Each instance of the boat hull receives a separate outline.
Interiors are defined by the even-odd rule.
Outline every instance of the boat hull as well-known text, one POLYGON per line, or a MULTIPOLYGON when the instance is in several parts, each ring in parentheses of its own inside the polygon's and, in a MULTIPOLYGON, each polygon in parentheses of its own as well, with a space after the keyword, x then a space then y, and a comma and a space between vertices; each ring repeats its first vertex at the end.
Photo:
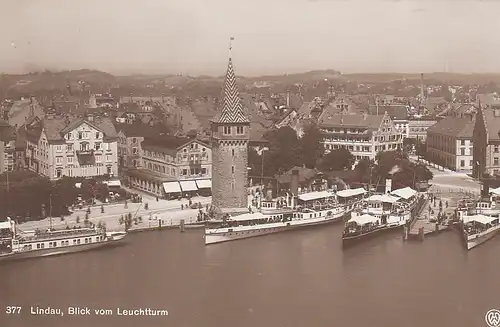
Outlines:
MULTIPOLYGON (((500 225, 499 225, 475 236, 469 236, 463 232, 462 233, 465 243, 467 250, 471 250, 491 239, 497 235, 499 233, 500 229, 500 225)), ((463 226, 461 226, 462 232, 463 230, 463 226)))
POLYGON ((237 228, 239 227, 232 228, 232 231, 226 231, 226 230, 219 232, 215 230, 211 231, 207 230, 205 234, 205 245, 231 241, 248 238, 260 236, 291 230, 297 230, 295 229, 310 227, 327 224, 343 220, 344 214, 336 216, 328 217, 315 218, 285 222, 267 224, 259 226, 248 226, 249 228, 237 228))
POLYGON ((22 252, 18 252, 0 255, 0 262, 6 261, 28 259, 43 257, 54 256, 66 254, 86 251, 93 250, 116 245, 123 242, 125 235, 115 235, 112 240, 107 240, 100 242, 93 243, 68 246, 64 247, 48 248, 37 250, 28 251, 22 252))
POLYGON ((377 229, 367 233, 350 236, 343 236, 342 239, 342 244, 344 248, 349 247, 367 240, 378 236, 384 234, 391 232, 397 231, 403 229, 405 225, 396 225, 394 226, 390 226, 377 229))

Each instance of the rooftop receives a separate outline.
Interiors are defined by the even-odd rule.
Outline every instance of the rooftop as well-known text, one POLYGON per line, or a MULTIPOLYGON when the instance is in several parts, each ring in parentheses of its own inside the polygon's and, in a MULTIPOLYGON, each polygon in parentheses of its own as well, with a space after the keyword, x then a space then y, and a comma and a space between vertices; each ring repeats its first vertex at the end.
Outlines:
POLYGON ((352 114, 335 114, 324 117, 320 123, 320 126, 325 127, 338 127, 342 126, 347 127, 357 127, 378 129, 380 126, 385 115, 374 115, 352 114))
POLYGON ((432 133, 450 136, 458 138, 472 138, 474 126, 474 121, 469 117, 446 117, 435 124, 431 126, 427 129, 427 133, 432 133))

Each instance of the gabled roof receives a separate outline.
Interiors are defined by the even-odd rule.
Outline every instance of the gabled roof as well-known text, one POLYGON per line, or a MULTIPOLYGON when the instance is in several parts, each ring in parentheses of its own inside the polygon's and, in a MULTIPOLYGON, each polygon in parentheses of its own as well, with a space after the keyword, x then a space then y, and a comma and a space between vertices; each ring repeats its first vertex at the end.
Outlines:
POLYGON ((114 123, 115 128, 118 133, 121 131, 127 137, 152 137, 161 135, 161 133, 166 134, 168 132, 166 128, 164 130, 160 127, 155 126, 151 126, 141 123, 128 124, 124 123, 114 123))
POLYGON ((500 117, 496 117, 494 113, 495 109, 488 108, 486 109, 482 109, 484 122, 485 122, 488 133, 488 139, 491 140, 496 140, 496 141, 500 140, 500 117))
POLYGON ((460 138, 472 138, 474 126, 474 122, 471 118, 467 117, 446 117, 435 124, 431 126, 427 129, 427 134, 432 133, 450 136, 460 138))

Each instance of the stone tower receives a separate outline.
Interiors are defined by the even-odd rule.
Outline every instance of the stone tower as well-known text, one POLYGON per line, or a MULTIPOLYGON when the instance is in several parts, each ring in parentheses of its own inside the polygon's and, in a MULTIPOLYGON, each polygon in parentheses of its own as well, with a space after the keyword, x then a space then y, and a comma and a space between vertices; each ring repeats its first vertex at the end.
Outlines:
POLYGON ((244 114, 237 86, 231 58, 229 59, 222 95, 221 108, 211 122, 212 168, 212 205, 216 212, 230 211, 230 209, 243 208, 248 208, 247 184, 248 178, 248 150, 250 131, 250 121, 244 114))

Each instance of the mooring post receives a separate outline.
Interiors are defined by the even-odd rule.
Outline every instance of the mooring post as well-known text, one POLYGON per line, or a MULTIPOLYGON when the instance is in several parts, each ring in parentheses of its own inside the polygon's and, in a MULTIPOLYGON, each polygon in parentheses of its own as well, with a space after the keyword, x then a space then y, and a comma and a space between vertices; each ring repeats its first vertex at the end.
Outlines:
POLYGON ((404 226, 404 232, 403 239, 405 242, 408 238, 408 227, 406 226, 404 226))
POLYGON ((180 221, 180 230, 181 232, 185 232, 185 221, 186 220, 182 219, 180 221))
POLYGON ((435 225, 435 232, 438 233, 439 231, 439 225, 437 222, 435 225))
POLYGON ((422 228, 421 226, 418 231, 419 238, 421 242, 423 242, 425 237, 424 230, 423 226, 422 228))

